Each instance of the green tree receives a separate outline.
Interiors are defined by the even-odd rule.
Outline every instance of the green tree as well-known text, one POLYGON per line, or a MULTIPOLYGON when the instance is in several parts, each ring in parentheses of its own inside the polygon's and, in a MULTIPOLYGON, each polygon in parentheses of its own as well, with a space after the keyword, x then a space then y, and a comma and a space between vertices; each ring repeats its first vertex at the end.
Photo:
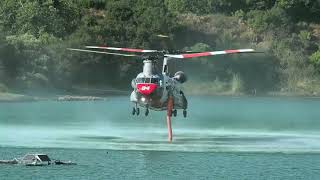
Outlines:
POLYGON ((74 31, 77 26, 80 19, 80 11, 78 8, 78 6, 70 1, 65 0, 57 1, 48 0, 44 1, 15 1, 5 0, 1 2, 0 17, 2 25, 4 30, 10 34, 13 34, 20 33, 18 34, 29 33, 38 37, 39 37, 42 32, 52 34, 58 37, 62 37, 74 31))
POLYGON ((314 21, 319 22, 320 18, 320 14, 319 10, 320 6, 320 2, 315 0, 277 0, 276 3, 277 6, 286 10, 296 22, 301 20, 308 21, 314 21))
POLYGON ((311 63, 315 65, 315 66, 318 70, 319 72, 320 70, 320 50, 317 51, 310 56, 309 58, 311 63))
POLYGON ((264 11, 260 10, 256 10, 250 11, 247 15, 247 21, 249 25, 250 26, 258 33, 269 31, 282 32, 288 33, 288 27, 289 29, 291 24, 290 21, 290 17, 288 17, 286 13, 282 9, 278 8, 272 8, 272 9, 264 11))

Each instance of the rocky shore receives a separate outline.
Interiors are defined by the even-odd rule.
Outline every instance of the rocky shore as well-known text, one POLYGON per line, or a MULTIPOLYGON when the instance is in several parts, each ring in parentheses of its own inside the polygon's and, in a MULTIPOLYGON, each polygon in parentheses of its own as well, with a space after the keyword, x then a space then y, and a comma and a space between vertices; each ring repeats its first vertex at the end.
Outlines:
POLYGON ((37 101, 38 99, 38 98, 30 96, 23 95, 19 94, 7 93, 0 93, 0 102, 22 102, 37 101))
POLYGON ((59 95, 48 97, 41 97, 24 95, 11 93, 0 93, 0 102, 23 102, 42 101, 48 101, 52 100, 53 101, 103 101, 107 99, 103 97, 89 96, 70 95, 59 95))
POLYGON ((59 101, 99 101, 106 100, 106 98, 91 96, 78 96, 64 95, 66 96, 61 96, 56 99, 59 101))

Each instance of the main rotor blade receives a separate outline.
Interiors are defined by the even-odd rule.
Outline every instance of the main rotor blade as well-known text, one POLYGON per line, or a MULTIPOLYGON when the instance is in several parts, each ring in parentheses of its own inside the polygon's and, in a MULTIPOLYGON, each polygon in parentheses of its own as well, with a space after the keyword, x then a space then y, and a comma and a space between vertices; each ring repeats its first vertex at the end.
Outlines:
POLYGON ((220 51, 204 52, 197 53, 181 54, 165 54, 164 56, 168 57, 177 58, 190 58, 201 57, 210 56, 226 54, 244 53, 251 53, 256 51, 253 49, 238 49, 236 50, 228 50, 220 51))
POLYGON ((167 35, 159 34, 155 36, 158 36, 156 37, 165 38, 169 38, 169 36, 167 35))
POLYGON ((85 52, 94 53, 105 54, 116 55, 121 56, 134 57, 139 55, 129 54, 113 53, 109 52, 97 51, 87 50, 81 49, 67 48, 68 50, 75 51, 85 52))
POLYGON ((110 47, 100 46, 85 46, 86 48, 91 49, 98 49, 113 50, 118 51, 133 52, 149 53, 154 52, 160 52, 157 50, 147 50, 141 49, 125 48, 110 47))

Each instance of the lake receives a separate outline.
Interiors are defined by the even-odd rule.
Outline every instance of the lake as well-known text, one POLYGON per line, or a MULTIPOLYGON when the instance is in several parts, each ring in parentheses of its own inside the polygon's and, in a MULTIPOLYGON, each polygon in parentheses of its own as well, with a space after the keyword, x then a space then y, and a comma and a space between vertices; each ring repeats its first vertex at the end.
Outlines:
POLYGON ((173 119, 173 142, 168 144, 165 116, 165 112, 157 112, 151 111, 148 117, 131 115, 131 105, 127 97, 109 97, 106 101, 84 102, 59 102, 51 101, 16 103, 0 103, 0 159, 10 159, 23 156, 27 152, 47 153, 51 158, 66 160, 71 160, 79 164, 75 166, 26 167, 17 165, 12 166, 0 165, 0 177, 8 177, 8 179, 138 179, 286 179, 319 179, 320 175, 320 111, 320 99, 316 98, 250 97, 211 97, 205 96, 189 98, 188 118, 183 118, 182 112, 178 111, 178 117, 173 119))

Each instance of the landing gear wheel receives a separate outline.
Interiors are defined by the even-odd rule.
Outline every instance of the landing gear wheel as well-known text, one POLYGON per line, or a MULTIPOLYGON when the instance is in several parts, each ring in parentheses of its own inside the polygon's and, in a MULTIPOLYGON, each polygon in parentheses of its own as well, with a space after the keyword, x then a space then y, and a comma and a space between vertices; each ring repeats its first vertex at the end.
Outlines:
POLYGON ((145 116, 148 116, 149 113, 149 109, 146 109, 145 114, 145 116))
POLYGON ((177 110, 176 109, 172 111, 173 116, 176 117, 177 115, 177 110))
POLYGON ((183 110, 183 115, 185 119, 187 116, 187 111, 185 110, 183 110))
POLYGON ((136 114, 138 117, 140 113, 140 109, 138 108, 136 108, 136 114))
POLYGON ((134 106, 132 110, 132 115, 135 115, 136 111, 136 108, 134 106))

